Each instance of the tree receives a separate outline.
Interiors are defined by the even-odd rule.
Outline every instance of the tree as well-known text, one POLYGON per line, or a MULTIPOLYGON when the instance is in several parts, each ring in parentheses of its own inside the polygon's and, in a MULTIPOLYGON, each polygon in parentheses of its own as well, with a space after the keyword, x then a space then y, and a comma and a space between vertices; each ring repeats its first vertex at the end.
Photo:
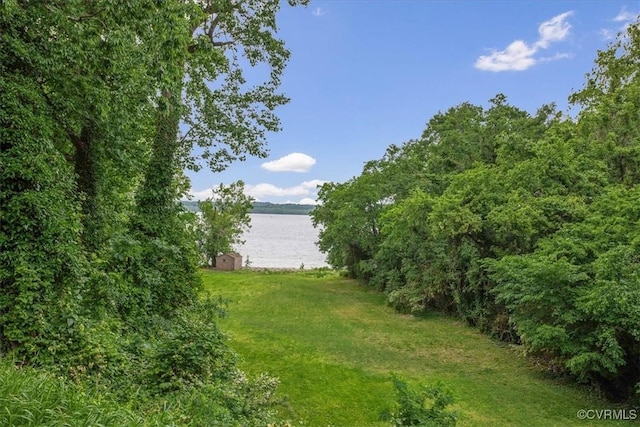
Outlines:
POLYGON ((12 352, 19 358, 32 362, 38 357, 41 363, 51 362, 57 353, 67 353, 69 345, 79 345, 80 340, 67 325, 68 319, 76 319, 80 312, 80 304, 89 271, 80 240, 82 229, 79 203, 75 193, 73 173, 59 147, 64 137, 46 91, 43 86, 52 71, 63 66, 51 62, 50 53, 56 58, 64 44, 51 35, 61 17, 60 13, 45 14, 37 26, 34 21, 44 10, 42 4, 21 6, 3 3, 0 7, 0 100, 0 243, 0 353, 12 352))
MULTIPOLYGON (((144 1, 131 5, 119 5, 106 0, 89 3, 74 0, 67 2, 47 2, 25 3, 16 6, 7 1, 3 6, 3 15, 18 20, 28 31, 12 39, 14 49, 22 46, 23 61, 29 65, 23 74, 33 80, 55 119, 54 145, 69 162, 75 173, 75 182, 82 210, 82 228, 83 245, 89 252, 98 253, 104 250, 109 236, 123 229, 132 203, 131 194, 137 185, 139 174, 145 165, 149 125, 150 100, 157 88, 151 71, 153 63, 148 43, 153 18, 158 9, 153 1, 144 1)), ((159 35, 168 29, 154 25, 154 29, 159 35)))
MULTIPOLYGON (((103 310, 132 322, 135 317, 158 313, 169 316, 175 308, 194 302, 199 285, 197 248, 188 217, 176 202, 187 189, 182 172, 195 142, 207 147, 204 157, 220 159, 215 169, 247 154, 261 155, 264 151, 264 132, 278 129, 273 110, 287 99, 275 92, 289 53, 275 36, 278 1, 146 1, 123 4, 109 0, 90 2, 75 0, 66 2, 3 2, 0 8, 0 82, 3 92, 0 194, 2 198, 0 233, 3 263, 1 277, 8 317, 18 301, 48 301, 32 314, 55 313, 46 304, 71 303, 61 296, 83 295, 87 313, 103 310), (245 83, 243 56, 251 66, 265 61, 272 69, 265 83, 254 87, 245 83), (179 135, 180 121, 198 128, 179 135)), ((39 322, 28 316, 24 322, 24 337, 44 335, 39 322)), ((6 348, 26 343, 7 338, 6 348)), ((64 328, 67 318, 62 316, 59 327, 64 328)))
MULTIPOLYGON (((153 140, 151 160, 138 195, 138 213, 154 220, 141 223, 157 223, 185 189, 176 184, 176 180, 184 166, 199 169, 198 161, 190 155, 195 146, 202 148, 202 156, 212 171, 222 171, 233 160, 243 160, 246 155, 265 156, 265 132, 279 130, 279 121, 272 111, 289 100, 277 92, 281 76, 289 56, 283 42, 275 37, 276 28, 276 14, 280 7, 280 0, 252 0, 246 1, 224 0, 218 1, 177 2, 166 11, 175 22, 171 25, 179 30, 177 37, 168 37, 154 44, 159 57, 157 62, 167 65, 157 70, 160 84, 156 116, 156 133, 153 140), (247 63, 252 67, 262 63, 270 69, 266 81, 253 86, 247 81, 243 68, 247 63), (181 122, 185 131, 180 133, 181 122)), ((290 0, 290 5, 307 4, 307 0, 290 0)), ((148 233, 155 234, 158 230, 147 229, 148 233)))
MULTIPOLYGON (((184 256, 194 251, 193 244, 176 230, 184 230, 183 208, 177 201, 187 191, 182 174, 183 167, 199 168, 197 161, 190 156, 195 144, 203 149, 202 157, 213 171, 223 170, 230 161, 245 158, 246 154, 264 156, 265 132, 279 130, 279 121, 272 111, 289 100, 276 92, 289 54, 282 41, 276 38, 276 13, 280 7, 280 0, 230 0, 206 1, 174 1, 165 3, 156 17, 161 28, 168 26, 171 30, 152 37, 150 45, 157 54, 160 67, 155 68, 158 85, 154 118, 156 132, 152 138, 150 160, 136 195, 136 210, 131 222, 131 232, 145 249, 140 254, 146 275, 157 266, 163 265, 159 275, 171 279, 162 284, 146 288, 160 307, 188 300, 198 285, 193 258, 184 256), (251 67, 262 63, 270 69, 266 81, 255 86, 248 84, 243 68, 247 62, 251 67), (181 122, 188 130, 180 134, 181 122)), ((289 0, 290 5, 306 4, 307 0, 289 0)), ((141 275, 132 270, 133 277, 141 275)))
MULTIPOLYGON (((550 132, 539 147, 540 156, 528 165, 527 177, 534 170, 542 170, 547 178, 540 201, 547 223, 558 222, 560 226, 550 228, 551 233, 543 234, 531 253, 506 256, 490 263, 497 298, 510 311, 510 320, 530 352, 543 356, 555 365, 573 374, 578 380, 595 384, 614 400, 625 400, 637 393, 640 382, 638 317, 637 302, 640 297, 637 262, 638 184, 639 136, 638 105, 640 82, 637 71, 640 46, 640 30, 637 22, 605 50, 598 53, 594 68, 588 75, 584 88, 570 96, 571 103, 582 107, 572 131, 550 132)), ((543 223, 533 229, 541 231, 543 223)))
POLYGON ((640 127, 640 77, 637 71, 640 66, 640 21, 628 26, 607 49, 599 51, 592 71, 588 74, 584 87, 570 96, 569 101, 574 105, 582 108, 579 115, 580 128, 585 138, 593 142, 597 149, 596 155, 606 161, 612 181, 630 186, 640 183, 640 144, 638 138, 640 127))
POLYGON ((385 198, 384 189, 380 184, 381 175, 375 171, 369 171, 344 183, 324 183, 318 191, 318 204, 311 213, 314 228, 322 225, 319 235, 319 246, 321 251, 328 253, 328 263, 337 268, 346 267, 352 277, 367 280, 370 273, 370 264, 376 251, 379 240, 379 215, 385 208, 385 198))
MULTIPOLYGON (((23 75, 18 63, 10 60, 2 64, 10 69, 0 76, 0 164, 0 269, 0 354, 14 350, 16 357, 32 360, 39 356, 41 361, 51 361, 56 349, 62 353, 66 341, 70 339, 70 330, 61 326, 78 315, 81 291, 86 280, 87 266, 80 242, 81 229, 79 207, 74 201, 74 183, 67 164, 53 144, 56 124, 45 100, 35 84, 23 75)), ((2 30, 7 38, 15 35, 3 25, 2 30)))
POLYGON ((244 181, 237 181, 227 186, 221 184, 213 190, 213 197, 198 202, 201 215, 198 222, 199 226, 197 230, 198 246, 207 266, 215 267, 216 256, 231 251, 234 245, 244 243, 241 239, 242 234, 249 229, 251 219, 249 215, 252 207, 253 198, 244 194, 244 181))
POLYGON ((535 354, 542 354, 573 374, 581 381, 597 384, 611 397, 621 401, 632 395, 640 380, 640 368, 638 364, 640 335, 640 312, 637 307, 640 300, 637 257, 638 249, 639 192, 637 188, 629 189, 621 184, 609 187, 594 200, 584 220, 567 224, 554 234, 540 241, 535 251, 531 254, 505 257, 492 264, 492 277, 497 284, 495 291, 498 300, 505 304, 511 313, 511 320, 529 351, 535 354))
POLYGON ((275 416, 269 408, 276 382, 270 379, 249 380, 235 365, 235 357, 214 322, 223 309, 217 301, 199 300, 198 252, 192 218, 176 202, 188 187, 182 172, 197 139, 218 168, 247 154, 264 154, 264 132, 278 129, 273 110, 287 100, 275 91, 288 54, 282 42, 275 38, 277 1, 142 0, 135 2, 69 0, 37 2, 4 1, 0 10, 0 356, 66 374, 90 394, 126 400, 126 406, 161 414, 164 423, 267 425, 275 416), (243 79, 244 58, 253 66, 263 61, 273 68, 265 83, 252 88, 243 79), (179 135, 180 122, 203 127, 179 135), (163 409, 153 400, 162 393, 163 409))

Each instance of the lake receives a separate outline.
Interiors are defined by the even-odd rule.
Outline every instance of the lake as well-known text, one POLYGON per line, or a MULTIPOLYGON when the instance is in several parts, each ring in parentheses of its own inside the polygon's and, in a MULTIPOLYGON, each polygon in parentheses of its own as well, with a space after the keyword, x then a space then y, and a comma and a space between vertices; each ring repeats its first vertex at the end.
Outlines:
POLYGON ((298 268, 302 265, 306 268, 313 268, 329 266, 325 260, 325 255, 319 251, 315 243, 318 239, 318 230, 313 227, 310 216, 303 215, 255 214, 251 214, 251 229, 243 235, 244 244, 237 247, 237 251, 243 256, 243 261, 249 258, 252 267, 277 268, 298 268))

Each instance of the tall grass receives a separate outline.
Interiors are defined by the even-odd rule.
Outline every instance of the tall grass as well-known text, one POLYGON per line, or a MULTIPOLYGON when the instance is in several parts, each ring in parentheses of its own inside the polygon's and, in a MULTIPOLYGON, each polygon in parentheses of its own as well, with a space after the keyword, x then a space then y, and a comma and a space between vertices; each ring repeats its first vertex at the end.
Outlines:
MULTIPOLYGON (((285 401, 281 408, 281 416, 290 419, 294 425, 323 426, 389 426, 378 417, 395 404, 392 372, 412 385, 434 385, 442 382, 452 392, 456 403, 451 407, 459 415, 458 426, 581 426, 597 424, 597 420, 579 420, 576 414, 580 410, 612 408, 611 404, 592 396, 588 391, 550 378, 530 364, 518 348, 504 346, 455 319, 434 313, 419 318, 400 314, 385 305, 384 297, 334 274, 325 275, 315 272, 222 272, 208 271, 203 273, 207 290, 230 299, 229 316, 221 321, 221 327, 233 336, 230 344, 244 359, 243 369, 252 372, 266 372, 280 378, 279 394, 285 401)), ((631 425, 630 421, 605 421, 605 425, 631 425)))
POLYGON ((16 368, 9 360, 0 360, 0 425, 5 426, 139 426, 144 424, 145 419, 128 408, 103 399, 98 395, 89 394, 77 385, 43 371, 30 368, 16 368))

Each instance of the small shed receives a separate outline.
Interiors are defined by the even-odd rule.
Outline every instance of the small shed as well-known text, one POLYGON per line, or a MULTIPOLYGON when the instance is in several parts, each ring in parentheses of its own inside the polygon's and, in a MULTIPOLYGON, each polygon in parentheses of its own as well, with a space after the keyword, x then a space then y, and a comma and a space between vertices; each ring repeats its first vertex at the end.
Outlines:
POLYGON ((235 252, 229 252, 224 254, 223 254, 216 257, 216 270, 222 270, 229 271, 243 268, 242 267, 242 257, 239 253, 235 252))

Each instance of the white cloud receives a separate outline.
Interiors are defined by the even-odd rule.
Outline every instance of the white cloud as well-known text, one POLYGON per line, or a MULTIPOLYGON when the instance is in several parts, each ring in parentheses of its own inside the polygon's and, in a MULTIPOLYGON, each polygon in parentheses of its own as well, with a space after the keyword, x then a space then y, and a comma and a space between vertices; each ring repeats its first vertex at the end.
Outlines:
POLYGON ((301 187, 302 186, 287 187, 289 188, 279 187, 269 183, 260 183, 255 185, 248 185, 246 192, 253 197, 260 199, 271 196, 281 197, 284 196, 299 196, 308 194, 308 190, 301 187))
POLYGON ((535 49, 528 47, 524 41, 517 40, 512 43, 503 51, 495 51, 491 54, 487 56, 480 56, 476 62, 475 67, 482 70, 498 72, 500 71, 515 70, 519 71, 528 69, 536 63, 536 60, 532 57, 535 52, 535 49))
POLYGON ((292 153, 273 161, 266 162, 261 165, 262 168, 272 172, 308 172, 316 162, 314 158, 308 155, 301 153, 292 153))
POLYGON ((192 197, 193 200, 205 200, 213 197, 213 190, 210 188, 205 190, 197 191, 193 191, 193 188, 189 193, 192 197))
POLYGON ((303 198, 298 201, 290 200, 290 199, 284 202, 286 204, 298 204, 313 205, 317 205, 319 204, 317 200, 309 197, 304 197, 306 198, 303 198))
MULTIPOLYGON (((305 204, 317 204, 313 198, 317 195, 317 187, 328 181, 315 179, 313 180, 305 181, 297 185, 289 187, 281 187, 268 183, 261 183, 253 185, 245 185, 245 194, 254 198, 259 201, 265 198, 274 197, 302 197, 301 201, 296 203, 305 204)), ((207 189, 199 191, 194 191, 193 188, 190 192, 192 200, 204 200, 213 196, 213 189, 207 189)))
POLYGON ((564 40, 568 35, 572 26, 565 20, 574 13, 570 11, 553 17, 549 20, 542 23, 539 27, 538 31, 540 35, 540 39, 535 44, 536 46, 544 49, 548 48, 550 43, 564 40))
POLYGON ((298 185, 290 187, 279 187, 269 183, 262 183, 254 185, 247 185, 245 188, 245 193, 259 200, 268 197, 304 196, 309 196, 315 194, 318 186, 326 182, 321 180, 312 180, 310 181, 305 181, 298 185))
POLYGON ((618 22, 629 23, 636 20, 638 17, 638 13, 636 12, 631 12, 626 9, 627 8, 623 6, 619 13, 618 14, 613 20, 613 21, 618 22))
POLYGON ((574 55, 573 54, 565 53, 558 53, 554 55, 549 57, 542 57, 538 59, 538 62, 542 63, 543 62, 549 62, 562 59, 569 59, 574 57, 574 55))
POLYGON ((326 14, 326 11, 323 9, 319 7, 316 7, 312 12, 313 15, 318 17, 323 16, 326 14))
POLYGON ((601 36, 604 40, 610 40, 615 39, 618 33, 624 33, 627 29, 630 24, 634 22, 638 19, 639 13, 637 12, 632 12, 627 10, 625 6, 620 11, 612 20, 613 22, 618 23, 619 27, 615 29, 611 28, 605 28, 600 30, 599 32, 601 36))
POLYGON ((297 203, 299 204, 316 205, 318 204, 317 200, 309 198, 303 198, 297 203))
POLYGON ((522 71, 527 69, 542 61, 546 62, 553 59, 559 59, 571 56, 567 54, 558 54, 552 57, 548 57, 541 59, 534 56, 541 49, 547 49, 551 43, 562 41, 569 35, 571 26, 566 19, 574 13, 570 11, 554 17, 542 23, 538 29, 539 39, 530 45, 521 40, 517 40, 511 43, 506 49, 499 51, 494 49, 491 54, 480 56, 474 64, 475 68, 486 71, 500 72, 503 71, 522 71))
POLYGON ((599 32, 603 40, 610 40, 614 39, 616 35, 616 31, 611 29, 601 29, 599 32))

